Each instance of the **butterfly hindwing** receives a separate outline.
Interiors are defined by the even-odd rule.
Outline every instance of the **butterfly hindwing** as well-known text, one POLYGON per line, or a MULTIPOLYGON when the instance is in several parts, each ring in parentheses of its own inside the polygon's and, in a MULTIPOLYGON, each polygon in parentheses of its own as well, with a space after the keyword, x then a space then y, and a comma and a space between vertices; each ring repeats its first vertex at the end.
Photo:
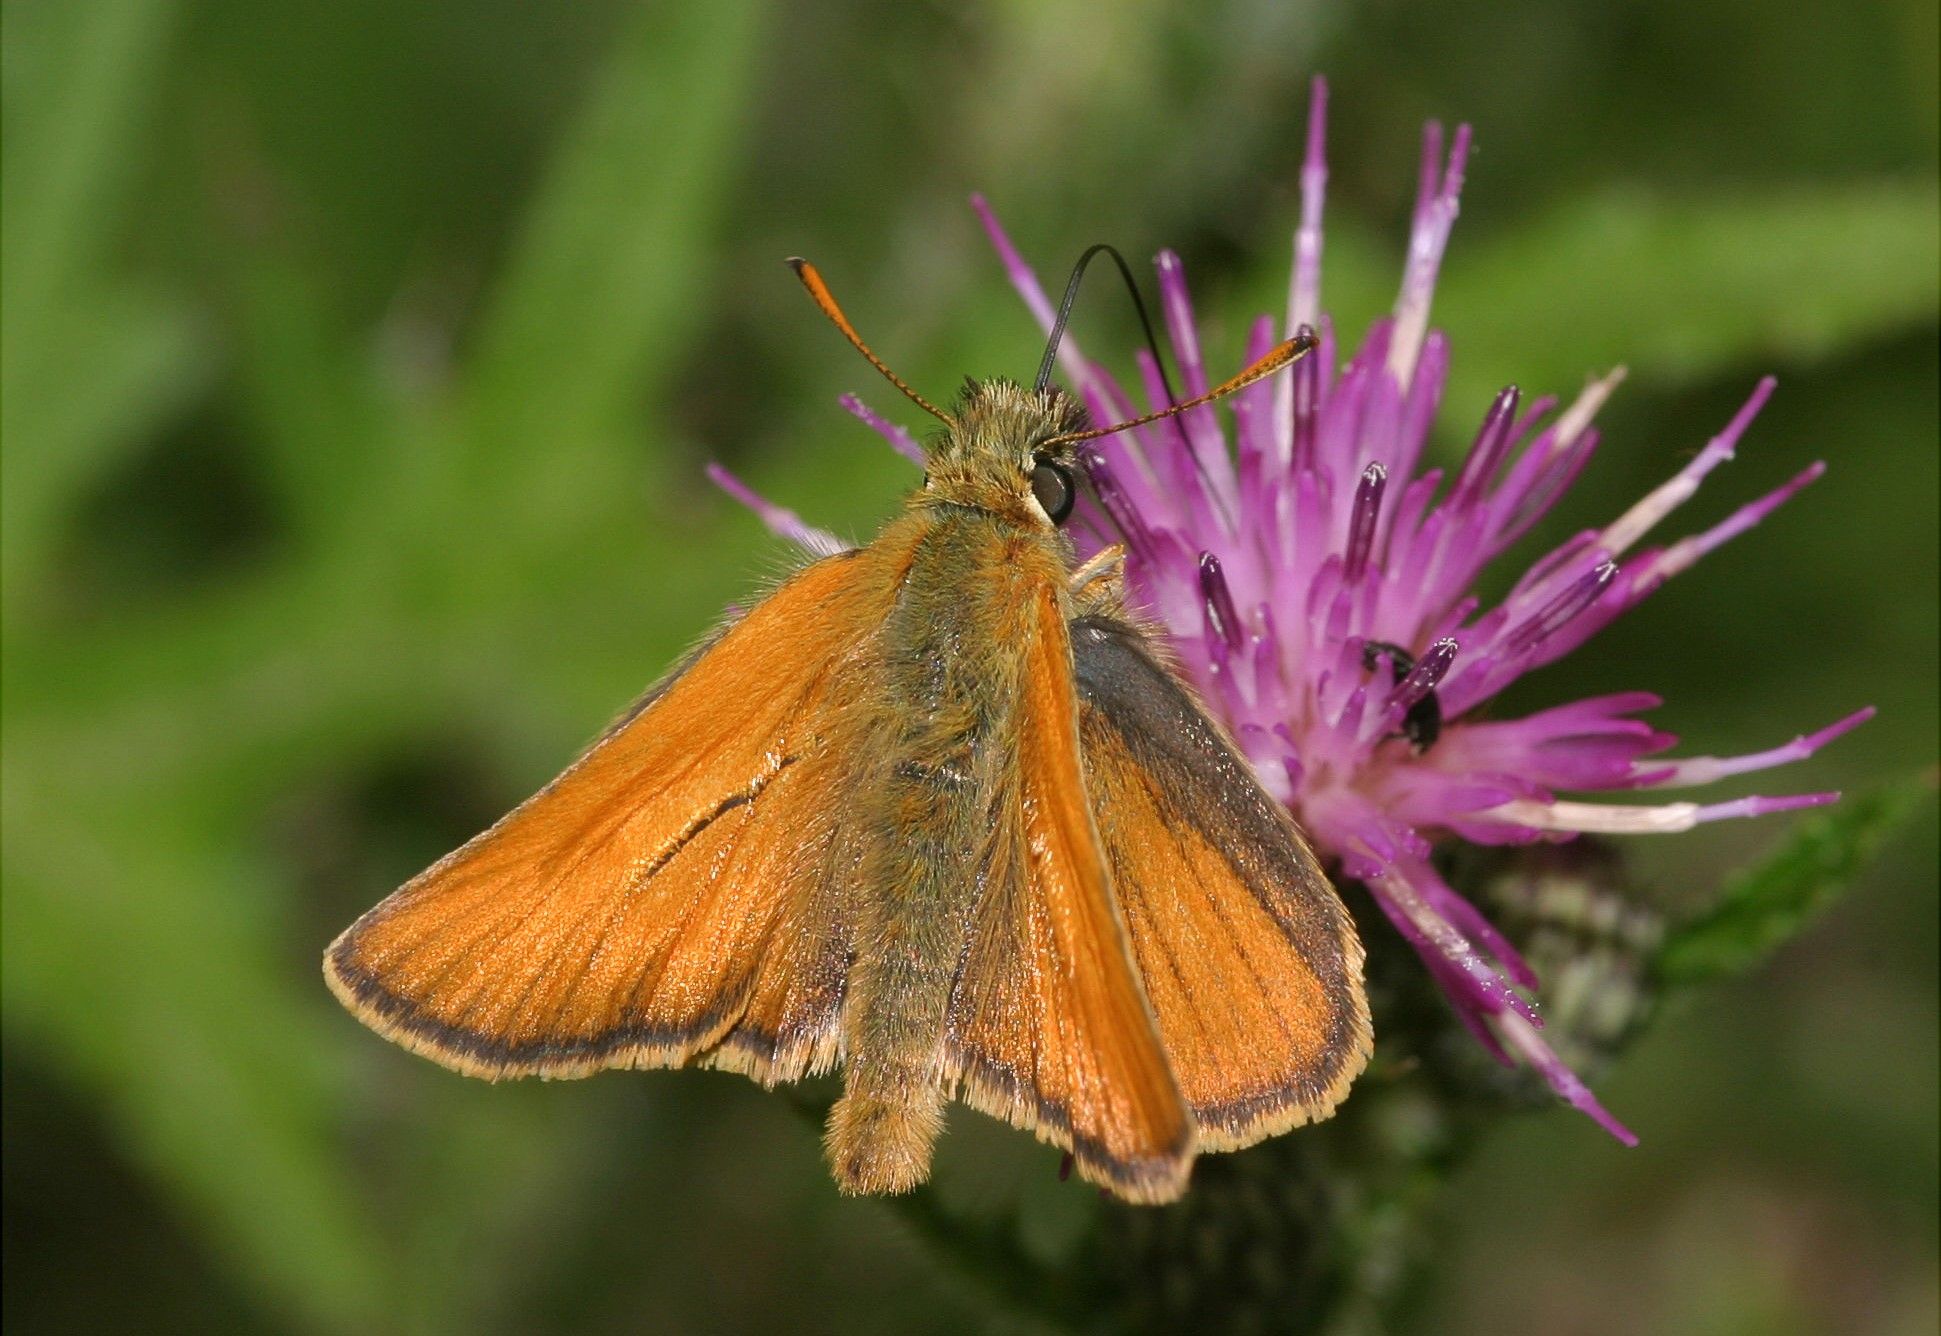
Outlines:
POLYGON ((1084 616, 1071 626, 1087 789, 1130 942, 1171 1064, 1206 1149, 1235 1149, 1330 1113, 1367 1061, 1370 1042, 1359 942, 1342 903, 1286 812, 1262 790, 1248 765, 1132 625, 1110 616, 1084 616))

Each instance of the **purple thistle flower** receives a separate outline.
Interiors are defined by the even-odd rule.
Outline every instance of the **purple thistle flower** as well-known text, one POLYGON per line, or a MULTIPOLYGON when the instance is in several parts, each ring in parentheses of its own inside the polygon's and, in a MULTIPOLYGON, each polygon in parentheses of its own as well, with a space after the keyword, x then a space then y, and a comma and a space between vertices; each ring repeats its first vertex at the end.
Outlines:
MULTIPOLYGON (((1439 838, 1502 846, 1584 834, 1670 833, 1711 821, 1827 804, 1832 792, 1700 802, 1607 803, 1562 796, 1602 791, 1687 788, 1804 758, 1873 715, 1869 708, 1768 751, 1737 757, 1663 758, 1675 739, 1634 716, 1661 703, 1641 691, 1580 700, 1513 720, 1470 717, 1518 677, 1566 655, 1709 551, 1757 524, 1824 471, 1820 463, 1709 529, 1661 547, 1639 546, 1734 450, 1775 386, 1763 379, 1738 414, 1677 474, 1603 527, 1578 533, 1535 562, 1495 608, 1470 593, 1484 567, 1526 534, 1576 480, 1599 441, 1593 418, 1624 376, 1621 369, 1593 381, 1567 406, 1508 387, 1494 398, 1454 475, 1421 465, 1450 364, 1446 338, 1428 325, 1432 293, 1456 215, 1471 132, 1459 126, 1445 154, 1441 127, 1427 126, 1409 248, 1397 303, 1346 361, 1320 302, 1326 87, 1315 81, 1285 323, 1259 317, 1245 348, 1250 362, 1302 327, 1318 331, 1319 348, 1289 369, 1232 396, 1233 439, 1212 406, 1087 443, 1080 458, 1093 486, 1067 525, 1081 559, 1123 542, 1130 596, 1169 631, 1181 668, 1231 730, 1266 786, 1349 879, 1359 880, 1423 960, 1469 1030, 1503 1063, 1535 1066, 1556 1092, 1628 1145, 1636 1141, 1542 1040, 1534 973, 1511 944, 1433 867, 1430 850, 1439 838)), ((1099 423, 1122 421, 1167 404, 1158 366, 1142 351, 1138 400, 1066 337, 1060 367, 1099 423)), ((1166 332, 1188 397, 1210 386, 1180 258, 1163 251, 1156 260, 1166 332)), ((1018 293, 1048 331, 1054 307, 982 198, 972 200, 1018 293)), ((838 541, 757 497, 717 469, 715 478, 781 534, 820 554, 838 541)), ((846 395, 842 402, 908 458, 922 459, 910 435, 846 395)))

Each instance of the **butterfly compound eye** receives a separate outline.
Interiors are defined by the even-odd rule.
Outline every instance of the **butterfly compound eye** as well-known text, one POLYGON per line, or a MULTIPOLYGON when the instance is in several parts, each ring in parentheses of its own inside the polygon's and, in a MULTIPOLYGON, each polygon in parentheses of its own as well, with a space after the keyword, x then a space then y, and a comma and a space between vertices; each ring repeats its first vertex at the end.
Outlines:
POLYGON ((1071 513, 1076 498, 1075 485, 1071 474, 1067 468, 1059 463, 1041 456, 1037 460, 1030 481, 1034 498, 1053 523, 1062 525, 1071 513))

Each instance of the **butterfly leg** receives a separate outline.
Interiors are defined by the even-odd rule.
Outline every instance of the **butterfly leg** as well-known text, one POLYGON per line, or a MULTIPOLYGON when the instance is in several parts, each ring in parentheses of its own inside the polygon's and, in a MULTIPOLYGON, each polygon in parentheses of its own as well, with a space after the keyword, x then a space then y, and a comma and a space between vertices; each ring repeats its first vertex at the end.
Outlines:
POLYGON ((1070 595, 1076 605, 1085 611, 1102 614, 1122 606, 1125 598, 1124 567, 1126 552, 1124 544, 1112 544, 1100 550, 1070 573, 1068 584, 1070 595))

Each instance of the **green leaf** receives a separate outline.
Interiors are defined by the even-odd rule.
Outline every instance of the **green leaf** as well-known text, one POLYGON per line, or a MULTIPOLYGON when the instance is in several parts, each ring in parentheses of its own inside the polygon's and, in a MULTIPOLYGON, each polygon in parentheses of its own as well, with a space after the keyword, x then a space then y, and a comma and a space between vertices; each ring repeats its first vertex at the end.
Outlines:
POLYGON ((140 167, 152 100, 163 73, 174 6, 159 0, 96 0, 68 5, 10 6, 5 10, 4 41, 9 54, 3 191, 7 204, 0 221, 0 435, 7 443, 0 523, 8 623, 16 624, 22 591, 31 587, 67 503, 194 383, 194 332, 182 310, 150 294, 129 290, 101 272, 128 178, 140 167))
MULTIPOLYGON (((35 352, 15 358, 0 410, 0 435, 8 444, 0 493, 0 567, 4 567, 6 619, 12 628, 30 611, 51 550, 77 499, 205 384, 208 360, 199 331, 186 310, 134 290, 91 290, 37 323, 35 352)), ((11 329, 5 336, 9 349, 18 342, 11 329)))
POLYGON ((0 287, 4 287, 4 350, 0 352, 0 380, 10 401, 34 366, 47 364, 36 337, 104 245, 116 215, 112 207, 124 182, 139 165, 138 144, 149 128, 143 116, 162 73, 174 6, 162 0, 96 0, 68 5, 8 6, 3 37, 10 53, 31 52, 34 76, 15 82, 16 62, 10 59, 6 102, 7 142, 2 180, 8 205, 0 222, 0 287))
POLYGON ((1450 330, 1479 394, 1508 379, 1566 392, 1587 374, 1622 361, 1660 380, 1693 381, 1758 362, 1780 364, 1817 360, 1934 318, 1941 295, 1934 240, 1941 223, 1934 182, 1889 180, 1687 201, 1618 190, 1569 202, 1471 250, 1457 231, 1437 302, 1437 323, 1450 330))
MULTIPOLYGON (((1695 383, 1720 375, 1820 361, 1933 320, 1941 303, 1935 239, 1941 223, 1933 180, 1871 180, 1689 199, 1620 188, 1560 202, 1512 228, 1479 238, 1456 226, 1435 295, 1431 324, 1448 332, 1454 353, 1447 403, 1481 407, 1500 386, 1515 381, 1533 392, 1569 394, 1587 377, 1621 363, 1659 383, 1695 383)), ((1324 261, 1322 301, 1353 346, 1367 322, 1393 305, 1405 260, 1403 235, 1373 232, 1352 217, 1330 217, 1324 261)), ((1275 247, 1261 247, 1266 260, 1235 310, 1278 310, 1285 301, 1285 257, 1275 247)))
POLYGON ((1934 791, 1927 781, 1915 780, 1842 801, 1823 815, 1802 823, 1791 840, 1760 864, 1734 879, 1712 907, 1667 934, 1655 962, 1659 978, 1665 987, 1688 986, 1743 974, 1796 934, 1851 884, 1882 844, 1934 791))
POLYGON ((325 531, 359 523, 372 510, 391 505, 408 452, 399 439, 410 419, 403 398, 387 385, 379 359, 337 313, 320 279, 325 267, 286 238, 262 239, 240 234, 232 243, 231 277, 235 352, 253 437, 262 445, 282 510, 307 539, 315 542, 325 531))
POLYGON ((617 39, 614 58, 595 86, 523 228, 516 251, 480 333, 471 381, 473 434, 504 471, 529 471, 537 481, 562 473, 561 453, 614 426, 627 405, 671 371, 717 241, 716 215, 740 158, 736 144, 759 32, 760 7, 748 0, 720 4, 646 7, 617 39))
POLYGON ((331 1016, 286 983, 287 967, 248 859, 207 857, 205 832, 176 804, 134 811, 107 803, 78 804, 8 757, 4 808, 8 831, 30 830, 34 838, 8 841, 0 916, 5 969, 0 971, 10 1042, 22 1040, 91 1098, 124 1152, 170 1190, 195 1235, 232 1258, 254 1289, 303 1330, 372 1330, 399 1289, 379 1229, 339 1167, 335 1138, 344 1080, 330 1050, 331 1016))

